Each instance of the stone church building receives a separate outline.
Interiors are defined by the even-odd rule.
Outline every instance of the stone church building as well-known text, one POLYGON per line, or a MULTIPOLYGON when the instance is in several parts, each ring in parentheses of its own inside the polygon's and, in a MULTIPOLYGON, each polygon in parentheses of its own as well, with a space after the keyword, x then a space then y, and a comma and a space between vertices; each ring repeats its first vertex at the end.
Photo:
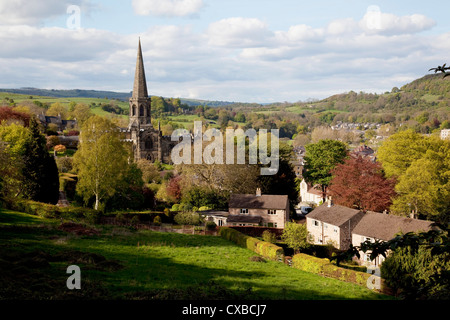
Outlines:
POLYGON ((148 94, 144 67, 140 39, 139 42, 134 82, 132 95, 129 101, 129 124, 125 131, 127 140, 133 143, 134 159, 147 159, 153 162, 157 160, 163 163, 171 163, 171 151, 178 141, 171 141, 171 136, 163 136, 158 121, 158 128, 154 128, 151 122, 151 98, 148 94))

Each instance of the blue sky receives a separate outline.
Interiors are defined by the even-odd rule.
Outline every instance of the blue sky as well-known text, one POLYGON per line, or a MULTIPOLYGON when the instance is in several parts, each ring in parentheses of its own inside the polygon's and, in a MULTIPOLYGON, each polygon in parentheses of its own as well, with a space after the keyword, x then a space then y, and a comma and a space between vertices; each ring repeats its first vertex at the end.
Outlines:
POLYGON ((132 85, 138 37, 141 38, 148 84, 150 94, 159 96, 250 102, 297 101, 311 98, 318 99, 349 90, 381 93, 403 85, 428 73, 428 69, 449 61, 450 41, 449 3, 440 1, 367 1, 345 0, 340 1, 250 0, 46 0, 38 1, 12 0, 0 0, 0 82, 1 88, 32 87, 69 89, 73 88, 130 92, 132 85), (75 22, 73 12, 67 13, 67 7, 75 4, 80 10, 80 23, 73 28, 67 22, 75 22))

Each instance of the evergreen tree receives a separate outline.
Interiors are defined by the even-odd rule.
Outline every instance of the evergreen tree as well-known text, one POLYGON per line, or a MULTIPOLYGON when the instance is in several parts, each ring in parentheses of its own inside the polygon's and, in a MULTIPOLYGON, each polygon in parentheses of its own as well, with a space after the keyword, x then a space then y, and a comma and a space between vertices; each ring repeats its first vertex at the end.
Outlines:
POLYGON ((48 152, 46 146, 46 139, 39 129, 39 125, 35 117, 30 119, 30 135, 27 139, 24 146, 23 167, 22 172, 24 180, 24 196, 31 200, 49 203, 56 204, 59 198, 59 176, 57 166, 55 160, 48 152))

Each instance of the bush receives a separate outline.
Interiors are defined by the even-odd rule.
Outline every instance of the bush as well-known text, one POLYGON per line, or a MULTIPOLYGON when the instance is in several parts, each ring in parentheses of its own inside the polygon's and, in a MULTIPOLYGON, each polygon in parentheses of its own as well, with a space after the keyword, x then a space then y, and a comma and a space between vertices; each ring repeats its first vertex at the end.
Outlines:
POLYGON ((174 220, 177 224, 182 225, 200 225, 201 223, 201 219, 199 214, 195 212, 181 212, 177 214, 176 214, 174 218, 174 220))
POLYGON ((208 230, 213 230, 217 227, 216 223, 212 221, 208 221, 206 224, 207 231, 208 230))
POLYGON ((120 213, 117 213, 115 219, 117 223, 122 224, 126 223, 126 219, 123 213, 122 212, 118 212, 120 213))
POLYGON ((237 230, 225 227, 219 228, 219 235, 226 239, 231 241, 241 246, 251 250, 271 260, 284 259, 284 254, 282 248, 271 243, 259 240, 256 238, 251 237, 239 232, 237 230))
POLYGON ((159 216, 155 216, 153 220, 153 224, 156 226, 160 226, 161 224, 161 217, 159 216))
POLYGON ((262 236, 263 240, 270 243, 276 243, 277 239, 276 238, 276 234, 273 233, 268 230, 264 230, 266 231, 263 231, 262 236))
POLYGON ((450 292, 450 258, 450 252, 435 253, 429 248, 422 244, 416 251, 409 247, 397 248, 388 256, 381 266, 381 273, 386 282, 393 290, 397 294, 406 299, 448 299, 450 292))
POLYGON ((101 214, 99 211, 93 210, 85 210, 83 215, 86 221, 91 224, 98 224, 100 220, 101 214))
POLYGON ((135 226, 136 224, 137 226, 140 222, 140 218, 139 215, 134 215, 131 220, 130 223, 135 226))

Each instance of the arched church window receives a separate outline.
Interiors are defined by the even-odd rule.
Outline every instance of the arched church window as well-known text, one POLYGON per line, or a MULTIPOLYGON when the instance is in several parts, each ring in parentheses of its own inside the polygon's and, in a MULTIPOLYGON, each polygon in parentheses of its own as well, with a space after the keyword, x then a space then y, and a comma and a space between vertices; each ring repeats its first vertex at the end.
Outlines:
POLYGON ((144 109, 143 105, 140 105, 139 110, 139 116, 142 116, 140 117, 144 116, 144 109))
POLYGON ((136 106, 134 105, 132 105, 132 116, 135 116, 136 114, 136 106))

